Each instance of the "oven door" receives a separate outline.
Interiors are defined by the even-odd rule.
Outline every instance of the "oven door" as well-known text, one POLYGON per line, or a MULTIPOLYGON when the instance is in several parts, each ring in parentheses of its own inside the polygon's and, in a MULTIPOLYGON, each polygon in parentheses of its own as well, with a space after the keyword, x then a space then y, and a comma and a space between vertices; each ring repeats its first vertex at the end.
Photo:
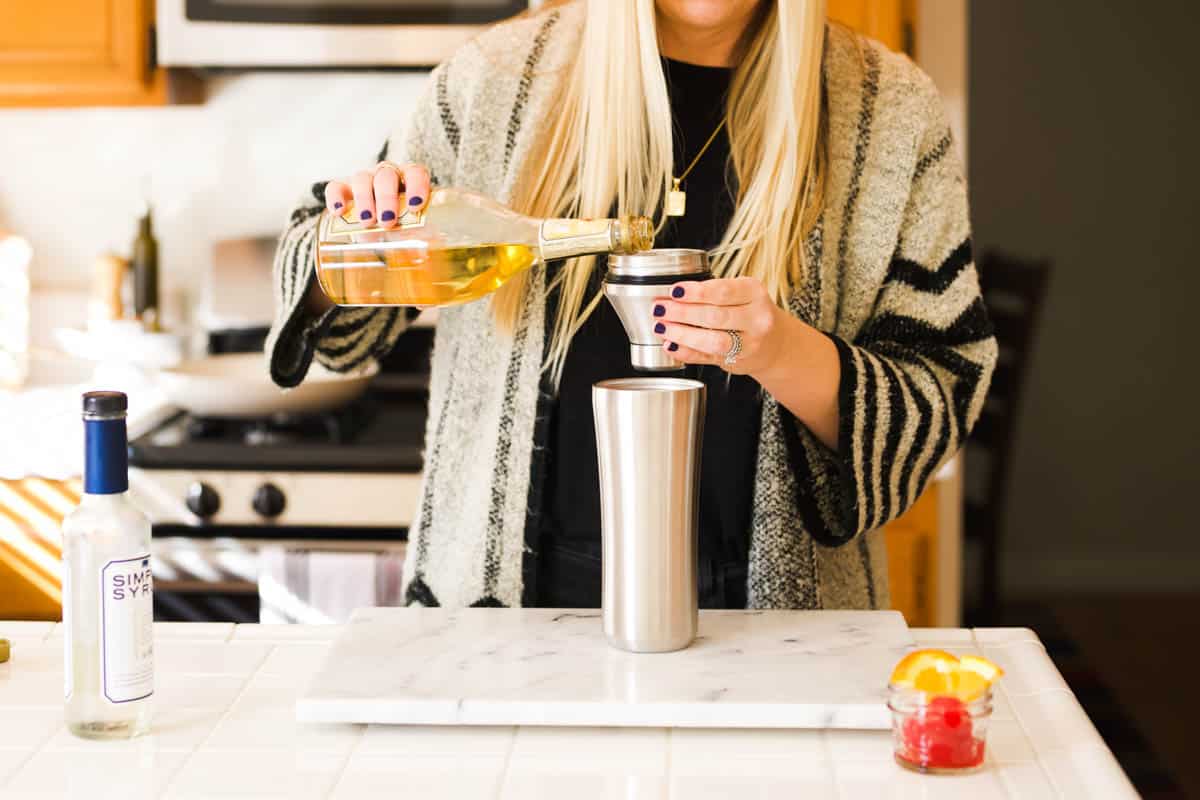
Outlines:
POLYGON ((403 605, 401 589, 407 531, 364 530, 343 532, 348 538, 333 538, 298 529, 206 529, 202 538, 181 527, 155 526, 152 543, 155 619, 161 621, 328 624, 346 622, 354 608, 403 605), (269 531, 270 538, 253 538, 269 531))
POLYGON ((483 27, 539 4, 538 0, 304 0, 157 0, 157 61, 165 66, 302 68, 389 67, 431 67, 444 59, 483 27))

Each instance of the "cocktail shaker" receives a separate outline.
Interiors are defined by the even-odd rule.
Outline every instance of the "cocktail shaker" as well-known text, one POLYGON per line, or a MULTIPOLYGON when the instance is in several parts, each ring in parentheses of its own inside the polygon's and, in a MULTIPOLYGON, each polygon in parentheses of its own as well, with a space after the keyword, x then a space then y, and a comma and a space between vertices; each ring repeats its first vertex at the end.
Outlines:
POLYGON ((670 357, 653 331, 656 320, 652 312, 655 299, 667 295, 671 284, 684 280, 705 280, 711 277, 707 254, 704 250, 684 249, 658 249, 609 256, 607 273, 604 280, 604 291, 622 322, 630 342, 631 361, 634 368, 645 371, 668 371, 681 369, 683 364, 670 357))
POLYGON ((662 377, 605 380, 592 386, 599 469, 602 536, 602 613, 605 635, 612 646, 632 652, 665 652, 686 648, 695 637, 698 617, 698 500, 705 387, 700 381, 662 377))

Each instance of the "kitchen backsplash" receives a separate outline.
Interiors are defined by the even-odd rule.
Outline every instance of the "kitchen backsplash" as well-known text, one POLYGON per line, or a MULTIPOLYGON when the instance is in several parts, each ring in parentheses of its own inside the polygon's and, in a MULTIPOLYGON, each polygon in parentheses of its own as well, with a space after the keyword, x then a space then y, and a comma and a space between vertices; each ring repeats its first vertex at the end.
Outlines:
POLYGON ((211 257, 211 242, 222 237, 278 232, 292 204, 314 180, 342 175, 370 164, 388 133, 405 128, 408 108, 423 88, 425 73, 256 73, 210 80, 205 104, 162 108, 0 110, 0 227, 28 237, 35 251, 31 272, 35 286, 86 285, 94 258, 109 248, 127 257, 141 200, 143 176, 149 176, 165 291, 193 293, 211 257))

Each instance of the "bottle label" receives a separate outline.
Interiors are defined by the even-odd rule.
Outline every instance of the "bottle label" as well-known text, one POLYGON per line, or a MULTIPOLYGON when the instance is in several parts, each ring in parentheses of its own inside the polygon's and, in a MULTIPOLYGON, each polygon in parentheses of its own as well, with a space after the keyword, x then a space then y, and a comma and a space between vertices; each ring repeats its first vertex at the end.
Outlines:
POLYGON ((151 559, 148 553, 138 557, 111 561, 101 569, 101 662, 103 694, 110 703, 122 703, 143 699, 153 694, 153 613, 151 559))
POLYGON ((64 650, 64 695, 67 700, 71 698, 73 691, 73 682, 74 666, 72 658, 72 646, 73 632, 71 622, 71 571, 68 565, 64 562, 62 581, 62 615, 64 650))

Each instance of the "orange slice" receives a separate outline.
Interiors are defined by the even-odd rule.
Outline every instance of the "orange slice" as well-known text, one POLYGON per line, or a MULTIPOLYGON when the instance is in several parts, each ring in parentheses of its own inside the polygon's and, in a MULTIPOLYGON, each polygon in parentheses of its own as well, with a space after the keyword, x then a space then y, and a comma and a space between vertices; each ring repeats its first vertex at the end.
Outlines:
POLYGON ((952 695, 968 703, 981 696, 1003 673, 1000 667, 988 660, 977 656, 966 656, 959 658, 945 651, 928 649, 915 651, 905 656, 894 668, 890 681, 893 685, 916 690, 932 695, 952 695))
POLYGON ((895 685, 931 693, 947 693, 953 690, 954 677, 960 661, 952 654, 939 650, 917 650, 905 656, 894 668, 890 681, 895 685))
POLYGON ((970 702, 983 695, 990 686, 1003 675, 1003 671, 998 665, 982 657, 970 655, 960 657, 955 690, 955 695, 965 702, 970 702))

